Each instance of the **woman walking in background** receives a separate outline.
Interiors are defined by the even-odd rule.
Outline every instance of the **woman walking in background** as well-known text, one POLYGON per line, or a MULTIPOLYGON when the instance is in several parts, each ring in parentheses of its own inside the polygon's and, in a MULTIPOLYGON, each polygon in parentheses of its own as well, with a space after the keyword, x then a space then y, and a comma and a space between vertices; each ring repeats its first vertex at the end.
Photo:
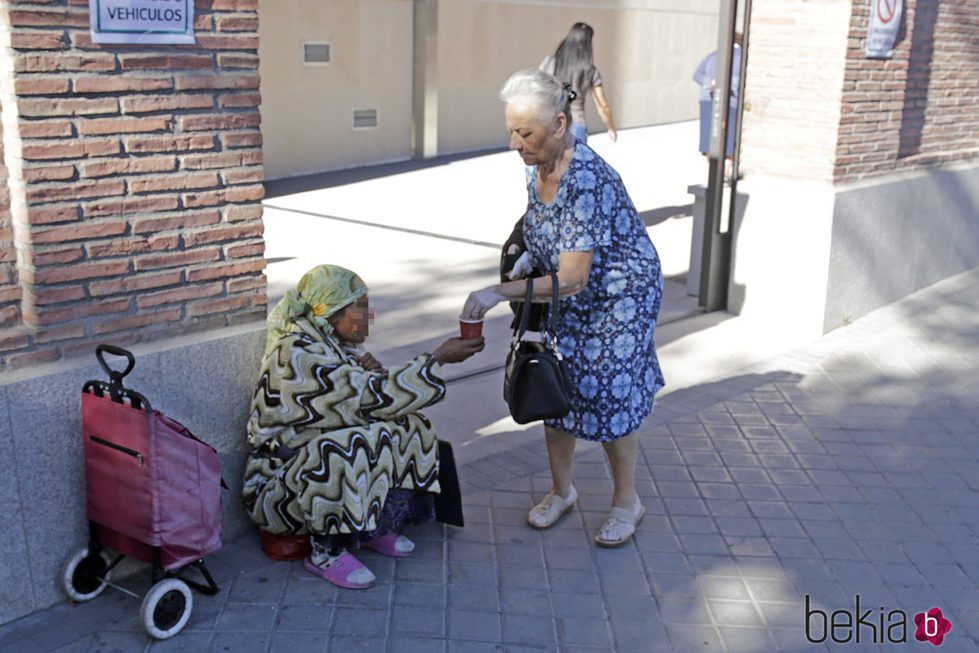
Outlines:
POLYGON ((611 109, 604 92, 602 76, 593 61, 592 41, 594 32, 593 28, 585 23, 579 22, 574 24, 553 55, 547 56, 540 65, 540 69, 553 75, 570 87, 574 94, 571 104, 571 131, 575 138, 582 142, 587 142, 587 131, 585 109, 585 98, 589 94, 593 97, 600 116, 606 127, 610 140, 615 143, 617 135, 613 122, 611 109))

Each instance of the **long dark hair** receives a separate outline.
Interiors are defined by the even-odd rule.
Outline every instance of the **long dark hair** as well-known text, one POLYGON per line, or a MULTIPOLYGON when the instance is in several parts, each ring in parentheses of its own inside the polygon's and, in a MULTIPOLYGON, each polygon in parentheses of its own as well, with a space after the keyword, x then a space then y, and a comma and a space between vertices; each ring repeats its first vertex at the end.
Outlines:
POLYGON ((579 96, 583 96, 590 90, 594 72, 593 53, 592 48, 593 28, 585 23, 579 22, 574 24, 566 37, 562 40, 554 54, 555 62, 555 76, 563 82, 570 83, 579 96))

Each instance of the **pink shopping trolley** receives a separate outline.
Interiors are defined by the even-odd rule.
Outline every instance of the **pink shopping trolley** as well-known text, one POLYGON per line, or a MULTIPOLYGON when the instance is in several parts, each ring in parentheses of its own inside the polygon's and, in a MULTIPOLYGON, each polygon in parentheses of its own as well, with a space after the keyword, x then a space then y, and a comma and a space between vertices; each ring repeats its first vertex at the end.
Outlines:
POLYGON ((96 358, 111 380, 85 382, 81 394, 89 542, 66 561, 61 581, 70 599, 83 602, 94 598, 109 586, 140 597, 111 583, 110 572, 126 555, 152 565, 152 587, 142 599, 140 621, 151 636, 162 640, 177 634, 188 622, 194 604, 190 587, 210 596, 219 591, 202 558, 221 547, 221 489, 223 485, 217 453, 182 425, 151 407, 144 395, 123 386, 122 380, 136 365, 132 352, 104 343, 96 348, 96 358), (113 370, 104 358, 106 353, 127 358, 127 365, 123 371, 113 370), (187 567, 195 567, 205 583, 190 581, 181 574, 187 567), (106 550, 117 552, 112 558, 106 550))

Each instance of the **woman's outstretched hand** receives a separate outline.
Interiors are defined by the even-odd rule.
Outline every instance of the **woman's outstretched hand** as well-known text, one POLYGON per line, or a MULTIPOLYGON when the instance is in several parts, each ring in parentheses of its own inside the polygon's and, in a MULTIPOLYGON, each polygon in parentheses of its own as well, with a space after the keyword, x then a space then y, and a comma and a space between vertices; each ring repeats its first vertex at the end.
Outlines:
POLYGON ((439 364, 456 363, 461 362, 469 358, 473 355, 483 350, 485 345, 485 339, 481 337, 476 339, 463 340, 458 337, 454 337, 448 339, 436 348, 432 355, 433 359, 439 364))
POLYGON ((481 320, 490 309, 505 299, 495 288, 495 286, 489 286, 489 287, 473 292, 469 295, 466 301, 462 312, 459 318, 467 320, 481 320))

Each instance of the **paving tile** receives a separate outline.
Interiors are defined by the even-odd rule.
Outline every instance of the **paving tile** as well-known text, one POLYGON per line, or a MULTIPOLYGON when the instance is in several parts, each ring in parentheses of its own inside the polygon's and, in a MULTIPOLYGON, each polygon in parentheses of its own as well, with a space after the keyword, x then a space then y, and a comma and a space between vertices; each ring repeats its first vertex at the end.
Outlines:
POLYGON ((447 586, 448 593, 447 604, 453 608, 459 609, 482 610, 499 611, 500 605, 498 593, 495 587, 486 587, 488 585, 453 582, 447 586))
POLYGON ((260 604, 230 603, 218 618, 215 631, 222 632, 266 632, 271 631, 278 608, 277 604, 260 604))
POLYGON ((274 626, 277 631, 325 632, 329 630, 333 616, 333 605, 324 606, 297 604, 284 604, 279 606, 274 622, 274 626))
POLYGON ((346 607, 337 607, 332 628, 333 636, 370 636, 385 632, 388 615, 386 610, 346 607))
POLYGON ((423 606, 412 606, 410 607, 395 607, 391 614, 391 630, 393 639, 397 640, 404 636, 439 639, 445 635, 444 613, 439 610, 432 610, 423 606))
POLYGON ((520 644, 556 644, 556 625, 553 619, 548 615, 532 615, 502 614, 502 637, 504 642, 520 644))
POLYGON ((476 641, 493 642, 501 642, 501 621, 499 612, 459 610, 449 607, 446 617, 448 624, 448 635, 450 639, 459 639, 463 638, 476 641))
POLYGON ((566 645, 574 645, 598 647, 604 647, 608 651, 612 645, 608 622, 603 618, 597 618, 580 616, 572 618, 561 617, 557 618, 559 640, 566 645))
POLYGON ((393 637, 388 648, 389 653, 444 653, 446 644, 445 640, 437 638, 399 637, 393 637))
POLYGON ((326 653, 330 638, 322 632, 284 632, 280 631, 272 634, 269 650, 298 653, 326 653))
POLYGON ((220 632, 215 632, 209 648, 210 653, 263 653, 267 650, 271 637, 270 633, 220 632))
POLYGON ((340 635, 335 635, 331 639, 327 650, 331 652, 356 653, 374 653, 385 650, 386 643, 386 639, 382 637, 371 637, 340 635))

